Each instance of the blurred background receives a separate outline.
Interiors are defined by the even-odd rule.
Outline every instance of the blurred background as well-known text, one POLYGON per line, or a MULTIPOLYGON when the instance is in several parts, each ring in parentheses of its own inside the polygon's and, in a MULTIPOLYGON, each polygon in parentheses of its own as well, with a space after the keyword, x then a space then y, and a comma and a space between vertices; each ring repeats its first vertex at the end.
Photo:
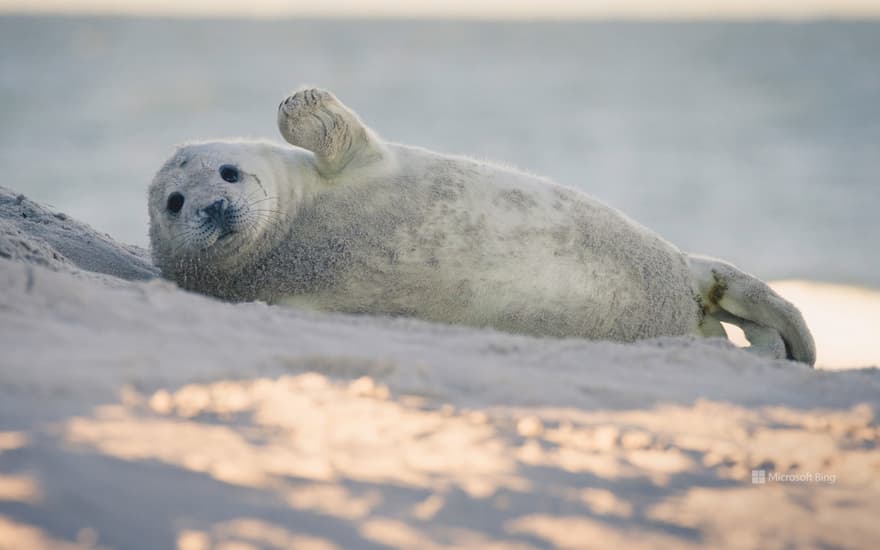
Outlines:
POLYGON ((66 212, 121 241, 147 246, 146 189, 155 171, 178 142, 236 136, 276 139, 275 108, 289 90, 304 83, 330 88, 386 139, 510 164, 583 190, 620 209, 686 250, 722 257, 764 279, 799 278, 880 287, 880 176, 880 1, 712 2, 635 0, 611 3, 473 1, 396 3, 389 0, 335 0, 314 5, 276 0, 241 2, 149 2, 0 0, 0 160, 5 170, 0 184, 66 212))

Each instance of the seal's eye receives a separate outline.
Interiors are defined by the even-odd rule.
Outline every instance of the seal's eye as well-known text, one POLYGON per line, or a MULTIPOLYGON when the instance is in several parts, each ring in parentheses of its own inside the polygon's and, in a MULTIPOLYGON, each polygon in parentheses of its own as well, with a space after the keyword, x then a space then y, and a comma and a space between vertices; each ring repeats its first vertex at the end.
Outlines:
POLYGON ((233 165, 226 164, 219 167, 219 172, 222 179, 227 182, 232 183, 237 183, 240 179, 240 173, 237 167, 233 165))
POLYGON ((167 209, 172 213, 178 213, 181 209, 184 203, 184 196, 178 192, 174 192, 168 197, 167 204, 167 209))

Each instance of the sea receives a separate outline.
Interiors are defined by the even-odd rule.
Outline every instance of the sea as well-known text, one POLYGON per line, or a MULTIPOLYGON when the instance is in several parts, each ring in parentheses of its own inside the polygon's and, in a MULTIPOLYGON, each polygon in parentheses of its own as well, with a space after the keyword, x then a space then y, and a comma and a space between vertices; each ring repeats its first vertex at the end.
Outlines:
POLYGON ((800 278, 880 288, 880 22, 636 22, 606 21, 510 22, 423 20, 263 20, 0 16, 0 184, 84 221, 123 242, 148 246, 146 190, 156 170, 179 142, 226 137, 279 138, 275 125, 276 106, 289 91, 305 83, 330 89, 385 139, 510 165, 580 189, 621 210, 687 251, 721 257, 764 279, 800 278))

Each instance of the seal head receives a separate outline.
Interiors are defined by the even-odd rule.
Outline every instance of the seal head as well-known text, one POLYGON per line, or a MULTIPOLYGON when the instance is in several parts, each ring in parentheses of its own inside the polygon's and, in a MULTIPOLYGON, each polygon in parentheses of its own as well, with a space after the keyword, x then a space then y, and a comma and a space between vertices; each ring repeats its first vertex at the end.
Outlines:
POLYGON ((273 239, 281 211, 298 193, 295 185, 279 185, 279 181, 286 182, 290 171, 277 166, 282 158, 273 145, 253 142, 218 142, 185 145, 177 149, 155 176, 149 192, 150 229, 154 260, 164 273, 181 275, 210 272, 232 273, 238 267, 252 261, 273 239))

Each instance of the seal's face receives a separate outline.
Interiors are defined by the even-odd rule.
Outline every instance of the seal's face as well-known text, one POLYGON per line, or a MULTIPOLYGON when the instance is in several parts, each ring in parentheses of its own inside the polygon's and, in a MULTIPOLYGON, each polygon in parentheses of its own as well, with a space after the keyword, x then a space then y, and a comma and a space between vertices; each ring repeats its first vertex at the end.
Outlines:
POLYGON ((208 259, 215 263, 239 254, 242 249, 253 249, 253 243, 264 235, 278 211, 278 190, 272 168, 259 148, 239 143, 223 143, 219 142, 185 146, 179 149, 158 172, 150 188, 151 239, 157 259, 173 258, 177 261, 199 258, 208 259))

